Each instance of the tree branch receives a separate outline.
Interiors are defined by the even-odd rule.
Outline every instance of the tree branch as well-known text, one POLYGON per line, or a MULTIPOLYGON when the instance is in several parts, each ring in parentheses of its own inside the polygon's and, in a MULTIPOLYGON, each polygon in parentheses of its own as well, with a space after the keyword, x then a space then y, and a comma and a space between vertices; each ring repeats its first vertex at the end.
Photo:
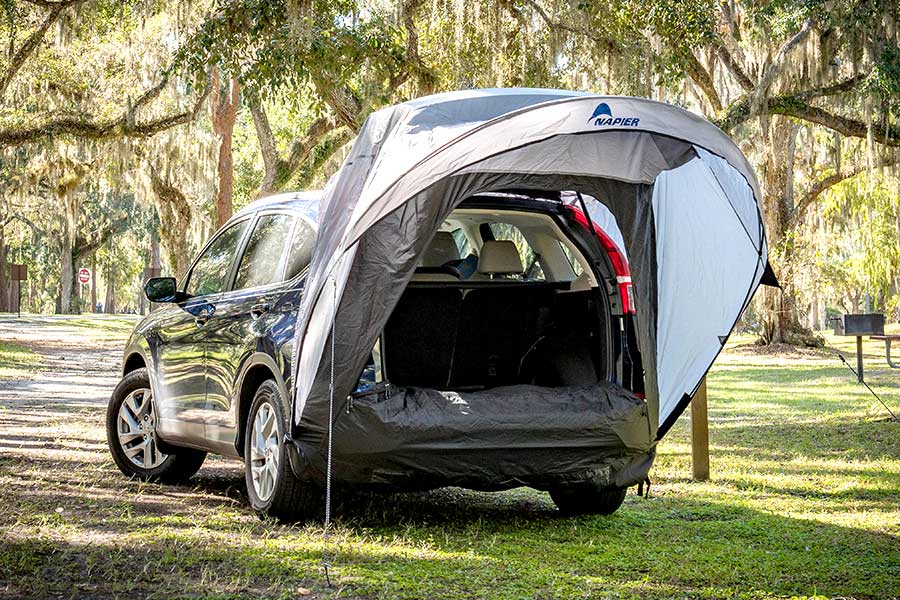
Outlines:
POLYGON ((11 56, 9 65, 5 72, 0 79, 0 98, 2 98, 11 82, 28 58, 34 51, 42 40, 50 26, 57 20, 63 9, 84 2, 84 0, 62 0, 55 2, 39 2, 35 0, 27 0, 34 4, 51 8, 38 28, 30 34, 19 49, 11 56))
MULTIPOLYGON (((747 94, 732 104, 722 118, 717 120, 716 124, 725 131, 729 131, 753 117, 769 114, 778 114, 821 125, 849 137, 866 138, 869 130, 868 125, 861 120, 845 117, 808 103, 806 99, 846 91, 861 80, 859 75, 847 80, 805 92, 776 96, 768 99, 765 106, 752 106, 751 101, 751 94, 747 94)), ((872 125, 877 143, 887 146, 900 146, 900 126, 893 124, 888 120, 884 119, 872 125)))
MULTIPOLYGON (((608 51, 617 55, 621 55, 621 49, 614 40, 608 37, 598 35, 594 30, 584 27, 569 24, 558 21, 554 21, 540 5, 536 0, 524 0, 525 4, 529 5, 545 23, 549 28, 565 31, 583 36, 606 48, 608 51)), ((509 10, 512 6, 512 0, 508 0, 504 3, 509 10)))
POLYGON ((766 94, 777 76, 780 72, 788 55, 795 48, 806 39, 812 30, 813 24, 812 19, 807 19, 804 23, 803 27, 791 38, 786 41, 778 51, 758 84, 751 94, 754 103, 758 103, 766 94))
MULTIPOLYGON (((859 120, 849 118, 834 114, 821 108, 804 103, 795 96, 771 98, 768 113, 794 117, 806 121, 818 124, 838 132, 847 137, 867 138, 869 129, 867 124, 859 120)), ((900 126, 891 124, 886 119, 872 125, 877 143, 887 146, 900 146, 900 126)))
POLYGON ((14 220, 19 220, 30 228, 36 234, 43 237, 48 235, 48 230, 40 228, 33 222, 27 218, 23 216, 19 215, 12 215, 7 219, 7 223, 14 220))
POLYGON ((162 88, 159 84, 143 93, 133 105, 127 107, 119 117, 97 122, 90 114, 83 117, 63 116, 51 117, 39 125, 17 129, 0 130, 0 147, 13 146, 36 141, 43 138, 61 135, 70 135, 88 139, 101 140, 122 137, 143 138, 150 137, 164 130, 192 121, 196 116, 209 92, 209 86, 204 90, 191 109, 142 122, 135 122, 133 113, 135 108, 148 102, 159 94, 162 88))
POLYGON ((711 75, 692 52, 688 52, 686 56, 685 69, 688 75, 703 92, 715 113, 720 112, 723 107, 711 75))
POLYGON ((76 238, 73 250, 73 259, 77 261, 85 256, 90 254, 102 246, 114 235, 126 229, 128 225, 128 219, 126 215, 108 224, 108 225, 101 230, 93 235, 90 241, 83 237, 76 238))
POLYGON ((723 45, 716 46, 716 52, 718 57, 726 67, 730 73, 734 76, 738 83, 745 92, 751 91, 754 87, 753 82, 741 67, 728 49, 723 45))
POLYGON ((320 117, 313 121, 303 136, 293 141, 289 155, 286 159, 279 154, 273 134, 264 108, 255 100, 250 106, 263 158, 265 173, 259 191, 259 197, 278 191, 284 187, 325 136, 338 126, 331 117, 320 117))
MULTIPOLYGON (((790 215, 791 226, 799 221, 812 204, 818 199, 820 195, 833 186, 841 182, 854 177, 868 170, 868 165, 864 164, 857 164, 849 169, 838 172, 825 177, 814 182, 806 194, 795 206, 790 215)), ((900 163, 900 155, 880 159, 872 168, 880 168, 900 163)))
POLYGON ((864 72, 850 77, 844 80, 795 94, 798 98, 805 99, 810 99, 827 96, 830 96, 851 91, 861 84, 864 83, 869 76, 871 72, 864 72))
POLYGON ((425 0, 407 0, 402 7, 402 19, 407 33, 406 56, 406 61, 415 72, 420 94, 427 95, 434 93, 436 81, 434 73, 426 66, 419 53, 419 42, 418 31, 414 19, 414 14, 423 4, 425 0))

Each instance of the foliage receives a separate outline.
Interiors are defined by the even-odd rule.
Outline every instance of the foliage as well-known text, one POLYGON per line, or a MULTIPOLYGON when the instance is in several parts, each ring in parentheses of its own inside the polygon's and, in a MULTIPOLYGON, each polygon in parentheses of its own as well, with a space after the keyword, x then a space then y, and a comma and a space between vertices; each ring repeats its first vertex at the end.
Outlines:
MULTIPOLYGON (((900 55, 896 5, 889 1, 776 0, 769 2, 590 0, 408 0, 392 3, 375 0, 194 0, 153 1, 67 0, 59 11, 44 2, 4 0, 0 10, 0 37, 19 50, 55 14, 51 25, 17 69, 11 52, 0 57, 0 87, 5 73, 12 73, 5 95, 0 88, 0 147, 0 186, 12 200, 6 210, 25 215, 37 200, 52 213, 59 181, 73 181, 75 203, 104 188, 133 193, 137 206, 156 209, 168 271, 177 271, 211 232, 217 146, 202 99, 212 67, 240 79, 242 90, 234 137, 234 206, 241 207, 261 194, 325 184, 367 115, 382 106, 429 93, 470 87, 545 86, 653 97, 704 113, 732 134, 760 173, 770 239, 778 271, 799 317, 817 311, 815 297, 827 295, 829 304, 855 304, 844 294, 860 285, 889 305, 898 288, 886 250, 894 237, 888 211, 867 239, 858 239, 839 256, 815 239, 825 231, 846 231, 860 220, 847 211, 824 210, 836 193, 855 203, 846 181, 875 179, 875 168, 900 163, 900 155, 888 149, 900 144, 900 55), (60 128, 62 118, 76 122, 82 129, 60 128), (817 268, 828 268, 827 278, 816 277, 817 268)), ((47 285, 27 301, 48 311, 59 289, 56 247, 18 250, 37 241, 19 219, 5 225, 14 253, 48 264, 34 265, 47 285)), ((135 243, 128 260, 145 260, 149 243, 144 228, 127 228, 135 243)), ((883 176, 883 204, 896 201, 896 176, 890 168, 883 176)), ((760 305, 756 311, 764 322, 778 309, 760 305)), ((53 225, 58 240, 66 228, 53 225)))
MULTIPOLYGON (((900 309, 900 298, 897 294, 897 274, 900 269, 900 200, 894 183, 882 176, 870 181, 869 186, 853 181, 848 181, 836 186, 828 193, 824 207, 826 215, 833 223, 841 241, 831 247, 829 253, 833 266, 824 273, 833 285, 847 285, 856 290, 856 295, 867 293, 873 298, 877 309, 892 312, 900 309), (832 218, 839 213, 845 218, 832 218)), ((835 302, 840 303, 840 298, 854 296, 849 289, 835 298, 835 302)), ((863 310, 857 302, 855 310, 863 310)))

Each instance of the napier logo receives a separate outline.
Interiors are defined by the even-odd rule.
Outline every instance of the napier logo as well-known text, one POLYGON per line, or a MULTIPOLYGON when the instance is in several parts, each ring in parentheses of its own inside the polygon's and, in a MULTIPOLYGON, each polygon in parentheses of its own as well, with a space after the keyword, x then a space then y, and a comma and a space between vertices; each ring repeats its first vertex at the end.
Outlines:
POLYGON ((588 122, 593 121, 595 126, 638 126, 640 118, 636 117, 613 117, 611 109, 607 103, 600 103, 594 110, 590 118, 589 116, 588 122))

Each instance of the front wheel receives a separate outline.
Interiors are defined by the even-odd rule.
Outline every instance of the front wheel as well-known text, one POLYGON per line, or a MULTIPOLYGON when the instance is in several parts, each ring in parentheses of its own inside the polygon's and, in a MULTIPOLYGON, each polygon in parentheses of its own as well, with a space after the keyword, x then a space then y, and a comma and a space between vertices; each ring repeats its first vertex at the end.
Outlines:
POLYGON ((611 487, 600 487, 589 484, 584 484, 579 486, 551 489, 550 496, 561 512, 567 515, 586 515, 590 514, 607 515, 614 513, 622 504, 626 496, 627 488, 611 487))
POLYGON ((261 384, 255 395, 245 426, 244 445, 245 476, 249 498, 253 508, 262 515, 273 517, 284 522, 302 521, 312 517, 320 503, 319 489, 312 483, 300 480, 293 472, 285 445, 284 430, 286 423, 281 395, 274 381, 268 380, 261 384))
POLYGON ((128 373, 117 385, 108 404, 106 424, 108 443, 114 461, 121 472, 127 476, 149 481, 181 482, 188 479, 198 471, 205 459, 206 453, 198 450, 166 446, 163 453, 157 433, 158 416, 153 398, 148 373, 144 367, 128 373))

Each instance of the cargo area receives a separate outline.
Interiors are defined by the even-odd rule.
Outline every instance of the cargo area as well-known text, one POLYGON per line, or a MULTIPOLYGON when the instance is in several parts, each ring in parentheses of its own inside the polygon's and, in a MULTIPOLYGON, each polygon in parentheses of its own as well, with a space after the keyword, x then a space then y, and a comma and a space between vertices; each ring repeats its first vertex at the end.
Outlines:
POLYGON ((605 344, 609 318, 592 290, 569 292, 569 283, 506 283, 474 282, 441 283, 412 283, 403 294, 385 329, 382 340, 386 379, 393 384, 449 390, 474 390, 521 384, 547 386, 588 385, 606 377, 605 360, 609 350, 605 344))
POLYGON ((616 273, 603 271, 602 247, 571 234, 570 224, 544 214, 478 209, 468 206, 444 222, 390 315, 368 368, 370 381, 355 392, 348 409, 336 423, 336 466, 344 480, 421 488, 455 485, 481 489, 502 489, 523 485, 544 488, 586 481, 612 486, 618 473, 651 448, 646 402, 622 385, 621 314, 613 314, 618 287, 605 285, 616 273))

